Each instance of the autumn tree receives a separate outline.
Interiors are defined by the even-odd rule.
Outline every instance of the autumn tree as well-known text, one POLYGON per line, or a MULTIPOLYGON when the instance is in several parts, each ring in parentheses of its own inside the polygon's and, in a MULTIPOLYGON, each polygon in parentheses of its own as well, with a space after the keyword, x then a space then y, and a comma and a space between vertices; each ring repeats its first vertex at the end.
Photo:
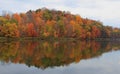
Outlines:
POLYGON ((19 37, 19 33, 18 28, 15 23, 10 24, 12 23, 5 23, 7 24, 3 24, 3 26, 1 26, 0 36, 7 37, 19 37))
POLYGON ((13 13, 13 18, 12 16, 13 20, 17 21, 18 24, 21 24, 21 16, 19 14, 15 13, 14 15, 13 13))
POLYGON ((34 30, 34 25, 32 23, 28 23, 27 26, 27 31, 26 29, 28 37, 36 37, 37 35, 35 28, 34 30))

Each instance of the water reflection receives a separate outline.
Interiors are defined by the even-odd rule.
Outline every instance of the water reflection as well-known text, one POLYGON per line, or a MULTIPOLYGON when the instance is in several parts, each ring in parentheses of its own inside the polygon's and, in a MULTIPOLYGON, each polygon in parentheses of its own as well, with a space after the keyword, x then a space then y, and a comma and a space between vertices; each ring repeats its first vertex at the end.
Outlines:
POLYGON ((40 68, 45 69, 49 67, 62 66, 66 66, 74 62, 75 63, 77 63, 81 61, 79 60, 87 59, 100 56, 102 54, 106 52, 108 52, 114 50, 119 50, 120 48, 120 42, 110 42, 106 41, 102 42, 92 41, 13 41, 11 42, 1 42, 0 45, 0 61, 7 63, 11 62, 15 64, 17 63, 22 64, 24 64, 28 66, 29 67, 33 66, 37 68, 40 68))

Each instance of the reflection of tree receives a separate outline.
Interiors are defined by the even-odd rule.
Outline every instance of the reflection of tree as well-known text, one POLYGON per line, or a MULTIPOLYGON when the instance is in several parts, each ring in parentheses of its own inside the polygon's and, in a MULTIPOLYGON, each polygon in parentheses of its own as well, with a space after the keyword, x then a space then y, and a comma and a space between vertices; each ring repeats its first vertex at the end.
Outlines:
POLYGON ((22 63, 27 65, 28 66, 34 66, 40 68, 44 68, 42 69, 49 67, 59 66, 64 65, 68 65, 73 62, 78 62, 82 59, 87 59, 99 56, 103 53, 106 52, 111 51, 113 49, 118 50, 120 48, 119 44, 120 44, 118 41, 116 45, 113 41, 112 43, 108 42, 104 42, 88 41, 52 41, 38 41, 40 42, 34 41, 23 41, 19 42, 19 41, 17 42, 4 42, 0 43, 0 60, 6 62, 12 61, 10 62, 15 63, 22 63))

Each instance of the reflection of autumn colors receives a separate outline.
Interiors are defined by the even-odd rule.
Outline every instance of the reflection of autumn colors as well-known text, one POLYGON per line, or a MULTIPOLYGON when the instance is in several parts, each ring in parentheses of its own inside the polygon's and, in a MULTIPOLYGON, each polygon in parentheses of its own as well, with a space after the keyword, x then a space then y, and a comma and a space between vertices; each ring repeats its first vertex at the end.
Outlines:
POLYGON ((20 41, 16 42, 7 42, 0 43, 0 60, 6 62, 6 63, 10 61, 13 63, 27 64, 25 65, 30 66, 34 66, 38 68, 44 68, 58 66, 64 65, 68 65, 73 62, 77 62, 76 63, 83 59, 88 59, 94 57, 100 56, 102 53, 110 51, 114 49, 117 50, 120 48, 118 47, 117 47, 119 43, 116 44, 115 45, 113 41, 112 44, 108 42, 104 42, 87 41, 55 41, 54 42, 50 41, 49 42, 45 41, 38 41, 40 42, 34 41, 23 41, 19 42, 20 41))

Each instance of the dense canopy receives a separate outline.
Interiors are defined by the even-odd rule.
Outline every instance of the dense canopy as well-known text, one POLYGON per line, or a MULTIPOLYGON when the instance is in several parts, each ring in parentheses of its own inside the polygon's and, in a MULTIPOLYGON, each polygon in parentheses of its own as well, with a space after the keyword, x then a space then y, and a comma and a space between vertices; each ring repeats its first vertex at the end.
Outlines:
POLYGON ((92 19, 83 18, 79 15, 74 15, 69 12, 54 10, 50 10, 46 8, 42 8, 35 11, 29 10, 28 12, 24 13, 15 13, 11 15, 7 14, 4 15, 0 17, 0 37, 31 37, 48 38, 69 38, 86 39, 104 38, 113 37, 119 37, 119 32, 120 32, 119 28, 113 28, 110 26, 104 26, 100 21, 90 20, 92 19))

